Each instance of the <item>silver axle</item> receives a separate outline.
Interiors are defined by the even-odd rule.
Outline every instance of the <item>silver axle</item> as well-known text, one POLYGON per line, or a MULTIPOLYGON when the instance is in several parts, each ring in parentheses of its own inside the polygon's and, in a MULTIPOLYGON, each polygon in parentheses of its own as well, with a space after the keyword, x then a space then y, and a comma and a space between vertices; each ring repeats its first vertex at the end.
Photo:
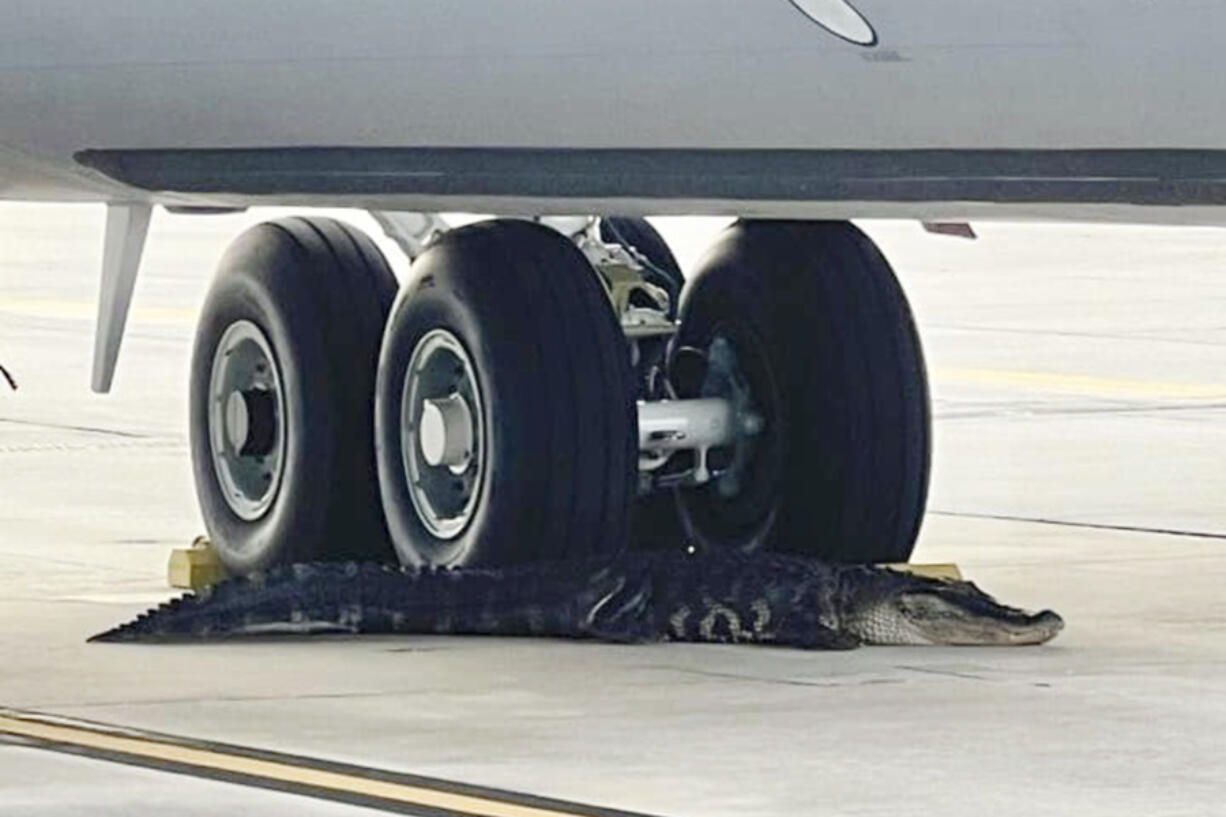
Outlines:
POLYGON ((694 451, 694 465, 688 476, 689 484, 703 484, 715 477, 707 466, 708 454, 712 449, 727 446, 742 447, 762 431, 764 423, 762 416, 751 410, 738 411, 733 401, 719 396, 693 399, 653 401, 637 403, 639 434, 639 470, 644 473, 659 469, 676 452, 686 450, 694 451))
POLYGON ((731 402, 720 397, 638 403, 639 448, 644 452, 669 452, 688 449, 700 450, 731 444, 736 438, 735 416, 731 402))

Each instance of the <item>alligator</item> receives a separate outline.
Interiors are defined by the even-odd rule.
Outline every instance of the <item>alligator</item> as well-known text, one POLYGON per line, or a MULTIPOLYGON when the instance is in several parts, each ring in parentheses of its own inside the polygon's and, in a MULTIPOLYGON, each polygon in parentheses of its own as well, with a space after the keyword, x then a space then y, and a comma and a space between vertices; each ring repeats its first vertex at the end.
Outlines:
POLYGON ((1004 606, 969 582, 923 577, 883 567, 826 563, 796 556, 769 553, 692 555, 682 552, 649 551, 602 558, 498 568, 416 569, 368 563, 311 563, 278 567, 222 582, 199 593, 184 595, 89 640, 104 642, 181 640, 292 633, 470 634, 583 638, 632 643, 669 641, 767 644, 812 649, 849 649, 862 645, 1019 645, 1046 643, 1063 628, 1063 620, 1049 609, 1035 614, 1004 606))

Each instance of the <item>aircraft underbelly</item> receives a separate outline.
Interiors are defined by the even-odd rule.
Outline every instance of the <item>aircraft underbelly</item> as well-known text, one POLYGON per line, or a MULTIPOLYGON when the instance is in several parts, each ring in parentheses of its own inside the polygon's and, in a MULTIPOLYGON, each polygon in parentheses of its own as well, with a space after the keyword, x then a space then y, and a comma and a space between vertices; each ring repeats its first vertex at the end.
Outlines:
MULTIPOLYGON (((837 0, 620 0, 614 3, 579 0, 368 0, 354 4, 322 0, 132 0, 121 4, 86 1, 0 2, 9 33, 0 52, 0 145, 29 162, 49 162, 73 171, 78 151, 346 148, 616 149, 681 151, 1136 150, 1226 149, 1226 111, 1217 88, 1226 5, 1198 4, 1194 12, 1137 0, 983 0, 856 0, 855 6, 875 37, 868 46, 838 36, 837 0)), ((0 150, 0 199, 16 172, 0 150)))

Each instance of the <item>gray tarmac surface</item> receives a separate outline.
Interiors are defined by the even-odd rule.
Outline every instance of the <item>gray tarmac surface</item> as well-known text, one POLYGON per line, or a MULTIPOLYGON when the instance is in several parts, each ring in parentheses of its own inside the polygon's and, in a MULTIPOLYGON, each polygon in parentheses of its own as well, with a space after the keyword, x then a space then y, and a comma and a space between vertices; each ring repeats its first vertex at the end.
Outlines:
MULTIPOLYGON (((175 646, 85 645, 84 638, 164 598, 167 553, 201 532, 188 466, 185 397, 193 318, 225 242, 267 213, 205 218, 156 215, 113 395, 95 397, 87 389, 102 224, 102 207, 0 206, 0 360, 21 383, 15 394, 0 384, 0 705, 306 755, 669 816, 991 814, 1209 815, 1226 803, 1226 425, 1226 230, 983 224, 976 242, 924 235, 916 224, 867 223, 901 276, 919 320, 933 377, 936 441, 931 509, 915 559, 958 562, 969 577, 1012 604, 1059 609, 1069 626, 1054 643, 1035 649, 875 648, 832 654, 715 646, 634 647, 471 638, 332 639, 175 646)), ((360 808, 63 755, 0 740, 0 815, 143 814, 162 807, 183 814, 348 814, 360 808)), ((684 262, 693 259, 717 222, 662 219, 684 262)))

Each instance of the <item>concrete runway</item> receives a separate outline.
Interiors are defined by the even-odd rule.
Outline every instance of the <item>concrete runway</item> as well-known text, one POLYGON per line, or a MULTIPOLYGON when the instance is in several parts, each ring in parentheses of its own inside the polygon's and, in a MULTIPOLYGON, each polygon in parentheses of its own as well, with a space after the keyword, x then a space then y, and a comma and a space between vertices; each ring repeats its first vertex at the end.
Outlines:
MULTIPOLYGON (((670 817, 795 814, 1198 815, 1220 813, 1226 794, 1226 417, 1226 232, 1206 229, 982 225, 978 242, 924 235, 916 224, 867 223, 900 275, 919 318, 933 379, 936 439, 933 491, 916 561, 957 561, 968 576, 1009 603, 1060 610, 1069 627, 1047 647, 1027 649, 872 648, 831 654, 715 646, 630 647, 470 638, 333 639, 184 646, 85 645, 84 638, 164 598, 167 553, 202 532, 189 474, 185 428, 187 368, 194 315, 218 256, 241 227, 268 216, 178 217, 157 213, 112 396, 87 392, 102 207, 0 206, 0 357, 22 388, 0 393, 0 705, 670 817)), ((360 807, 50 752, 0 738, 0 815, 142 815, 162 806, 184 815, 235 813, 317 815, 375 813, 360 807)), ((684 263, 694 257, 718 222, 662 219, 684 263)))

